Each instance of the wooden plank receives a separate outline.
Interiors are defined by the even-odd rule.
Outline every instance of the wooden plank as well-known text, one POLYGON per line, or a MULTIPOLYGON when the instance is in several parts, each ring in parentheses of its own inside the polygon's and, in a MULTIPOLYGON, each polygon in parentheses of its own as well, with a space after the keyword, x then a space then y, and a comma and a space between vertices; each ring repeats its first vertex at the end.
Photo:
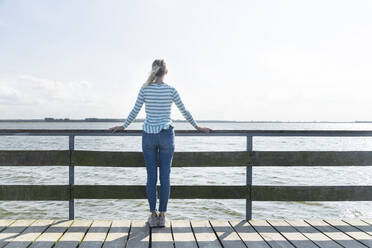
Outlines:
POLYGON ((344 233, 338 230, 332 226, 322 220, 311 220, 305 219, 306 222, 323 233, 336 242, 341 245, 348 248, 353 248, 366 247, 353 239, 344 233))
POLYGON ((73 185, 75 199, 146 199, 146 185, 73 185))
POLYGON ((367 219, 363 218, 362 221, 363 221, 371 225, 372 225, 372 219, 367 219))
POLYGON ((207 220, 191 220, 191 223, 192 229, 196 238, 199 248, 218 248, 218 247, 222 248, 222 247, 219 241, 210 224, 207 220))
MULTIPOLYGON (((175 199, 246 199, 249 195, 249 187, 244 185, 236 185, 232 186, 226 185, 171 185, 170 192, 170 198, 175 199)), ((146 185, 73 185, 75 199, 146 199, 146 185)), ((160 185, 157 186, 159 191, 160 185)))
MULTIPOLYGON (((228 166, 246 166, 251 163, 254 166, 367 166, 372 165, 372 151, 236 151, 228 152, 222 151, 220 152, 175 152, 172 164, 173 167, 228 166)), ((142 152, 122 152, 100 151, 81 151, 75 150, 73 153, 73 163, 82 166, 99 166, 144 167, 144 161, 142 152)))
POLYGON ((303 220, 285 220, 298 231, 300 232, 309 239, 311 240, 320 247, 323 248, 342 248, 342 246, 337 243, 324 234, 313 227, 307 223, 303 220))
MULTIPOLYGON (((175 135, 188 136, 244 136, 248 135, 257 136, 322 136, 329 137, 333 136, 340 137, 351 137, 372 136, 372 131, 368 130, 252 130, 245 129, 241 130, 214 130, 210 133, 205 133, 195 130, 175 130, 175 135)), ((26 135, 59 136, 73 135, 86 136, 139 136, 142 134, 142 130, 120 130, 113 133, 107 129, 0 129, 0 135, 26 135)))
MULTIPOLYGON (((172 167, 184 167, 217 166, 245 166, 252 160, 251 158, 252 154, 244 151, 222 151, 220 152, 175 152, 172 161, 172 167)), ((98 151, 74 150, 72 154, 73 164, 81 166, 99 166, 122 167, 145 167, 144 157, 142 152, 128 152, 106 151, 98 151)))
MULTIPOLYGON (((249 187, 244 185, 233 185, 235 186, 223 185, 171 185, 171 189, 170 197, 174 199, 244 199, 249 198, 249 187)), ((69 200, 69 185, 0 185, 0 200, 54 200, 69 200)), ((73 185, 75 199, 146 199, 146 185, 73 185)), ((158 185, 158 191, 161 186, 158 185)))
POLYGON ((278 219, 276 220, 268 220, 266 221, 270 224, 293 245, 296 247, 307 248, 314 248, 319 247, 301 233, 299 232, 293 227, 283 220, 278 219))
POLYGON ((196 248, 198 247, 190 225, 190 220, 172 220, 171 222, 171 226, 174 239, 175 247, 176 248, 196 248))
MULTIPOLYGON (((251 186, 239 185, 171 185, 170 194, 170 198, 175 199, 250 199, 249 188, 252 187, 252 200, 257 201, 372 201, 372 186, 289 186, 255 185, 251 186)), ((0 200, 69 200, 69 185, 0 185, 0 200)), ((75 199, 146 199, 146 185, 73 185, 75 199)), ((160 187, 158 184, 158 191, 160 187)))
POLYGON ((252 200, 255 201, 372 201, 372 186, 286 186, 264 185, 251 185, 252 191, 252 200))
POLYGON ((168 220, 168 224, 167 222, 164 227, 159 227, 150 228, 151 234, 151 247, 154 248, 174 248, 173 243, 173 238, 172 236, 170 223, 168 220))
POLYGON ((294 246, 289 242, 278 232, 268 223, 264 220, 261 220, 258 219, 254 220, 249 220, 249 222, 253 227, 269 245, 273 248, 279 248, 277 247, 284 248, 293 248, 294 246))
POLYGON ((150 229, 145 220, 132 220, 132 223, 127 244, 127 248, 145 248, 149 247, 150 237, 150 229))
POLYGON ((55 220, 37 220, 34 222, 24 230, 21 234, 16 237, 5 246, 5 248, 25 248, 30 246, 32 242, 44 232, 54 221, 55 220))
POLYGON ((270 246, 264 240, 256 231, 250 224, 250 223, 245 220, 231 220, 229 221, 232 227, 233 227, 240 237, 243 240, 247 247, 264 248, 270 248, 270 246))
POLYGON ((68 229, 63 235, 57 243, 54 248, 74 248, 78 246, 80 244, 89 228, 92 223, 92 220, 74 220, 72 224, 68 229))
POLYGON ((34 241, 30 247, 31 248, 52 248, 57 241, 59 240, 66 230, 70 227, 73 222, 73 220, 58 220, 48 227, 48 229, 44 232, 34 241))
MULTIPOLYGON (((197 167, 220 166, 224 167, 229 166, 246 166, 251 163, 254 166, 367 166, 372 165, 372 151, 224 151, 212 152, 207 152, 175 152, 172 164, 173 167, 197 167)), ((70 150, 0 150, 0 166, 49 166, 53 165, 64 166, 69 166, 70 150)), ((121 167, 143 167, 145 166, 142 152, 99 151, 74 150, 72 153, 73 164, 80 166, 98 166, 121 167)))
POLYGON ((6 201, 19 200, 23 201, 34 200, 34 201, 39 200, 50 200, 54 201, 61 200, 69 200, 69 185, 0 185, 0 200, 6 201))
POLYGON ((343 232, 368 247, 372 247, 372 236, 371 236, 360 230, 346 223, 341 220, 333 219, 325 219, 324 221, 331 225, 337 229, 343 232))
MULTIPOLYGON (((355 219, 326 219, 324 220, 252 220, 248 222, 243 220, 199 220, 191 221, 191 226, 189 220, 171 220, 171 225, 164 228, 152 228, 152 247, 173 247, 172 232, 173 234, 175 248, 191 248, 200 247, 244 247, 269 248, 268 243, 272 247, 325 247, 329 248, 350 247, 372 247, 372 220, 368 219, 363 220, 355 219), (310 240, 316 244, 311 246, 310 240)), ((127 236, 130 229, 128 248, 135 247, 148 247, 150 240, 149 226, 142 220, 136 220, 132 230, 129 220, 117 220, 112 222, 108 220, 95 220, 92 225, 90 220, 61 221, 47 220, 0 220, 0 227, 5 226, 0 233, 0 248, 14 247, 47 248, 53 247, 56 241, 60 238, 55 247, 102 247, 106 248, 119 247, 126 247, 127 236)))
POLYGON ((12 223, 0 233, 0 248, 4 247, 6 245, 14 239, 21 233, 30 225, 34 222, 35 222, 35 220, 29 219, 27 220, 17 220, 12 223))
POLYGON ((255 151, 253 158, 253 166, 368 166, 372 165, 372 151, 255 151))
POLYGON ((250 197, 249 190, 249 186, 241 185, 171 185, 170 192, 170 198, 175 199, 249 199, 250 197))
POLYGON ((246 248, 245 244, 244 243, 240 238, 239 236, 231 226, 228 221, 229 220, 210 220, 210 223, 215 232, 218 237, 224 248, 246 248))
POLYGON ((353 226, 366 233, 372 236, 372 226, 365 222, 359 219, 343 219, 344 222, 348 223, 348 224, 353 226))
POLYGON ((113 220, 108 234, 106 238, 104 243, 103 248, 121 248, 126 246, 130 228, 130 225, 131 221, 129 220, 113 220))
POLYGON ((85 236, 82 242, 79 246, 79 247, 84 248, 101 248, 104 242, 111 225, 112 221, 108 220, 94 220, 88 231, 85 236))
POLYGON ((69 164, 69 150, 0 150, 0 166, 65 166, 69 164))
POLYGON ((0 219, 0 232, 3 230, 15 221, 16 220, 8 219, 0 219))

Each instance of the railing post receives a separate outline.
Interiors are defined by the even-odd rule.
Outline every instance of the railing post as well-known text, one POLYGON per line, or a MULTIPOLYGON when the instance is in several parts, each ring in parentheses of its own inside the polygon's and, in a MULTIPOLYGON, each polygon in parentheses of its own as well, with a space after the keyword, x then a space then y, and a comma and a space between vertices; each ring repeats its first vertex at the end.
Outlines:
POLYGON ((69 149, 70 153, 69 162, 69 193, 70 191, 69 198, 69 220, 73 220, 74 218, 74 196, 73 187, 72 187, 74 184, 74 166, 72 160, 72 155, 74 148, 74 142, 75 136, 73 135, 69 135, 69 149))
MULTIPOLYGON (((252 180, 252 165, 250 162, 246 167, 246 185, 248 186, 249 190, 249 199, 246 199, 246 219, 247 221, 252 219, 252 196, 251 192, 252 180)), ((246 150, 249 151, 253 151, 253 137, 250 135, 245 137, 247 137, 247 139, 246 144, 247 142, 246 150)))

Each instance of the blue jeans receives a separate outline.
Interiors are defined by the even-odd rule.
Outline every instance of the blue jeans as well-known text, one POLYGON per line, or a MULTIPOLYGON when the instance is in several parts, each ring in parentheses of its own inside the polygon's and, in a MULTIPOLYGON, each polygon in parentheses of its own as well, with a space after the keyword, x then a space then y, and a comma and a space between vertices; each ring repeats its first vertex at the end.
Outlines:
POLYGON ((158 174, 157 165, 159 161, 160 173, 159 210, 161 212, 166 212, 167 208, 167 205, 170 193, 170 174, 172 161, 175 148, 174 140, 175 134, 173 126, 171 126, 167 129, 163 129, 158 133, 153 134, 142 131, 142 147, 147 173, 147 177, 146 192, 150 208, 150 212, 157 210, 156 207, 157 192, 156 187, 158 174))

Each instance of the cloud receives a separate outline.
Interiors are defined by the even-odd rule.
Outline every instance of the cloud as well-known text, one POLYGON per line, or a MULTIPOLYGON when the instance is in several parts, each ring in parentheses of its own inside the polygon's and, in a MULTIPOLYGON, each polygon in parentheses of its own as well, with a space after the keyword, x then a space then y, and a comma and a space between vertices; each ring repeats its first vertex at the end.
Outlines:
POLYGON ((55 80, 29 75, 22 75, 17 78, 8 80, 0 80, 0 107, 1 113, 0 118, 24 118, 28 117, 37 118, 43 118, 43 116, 53 116, 57 117, 61 115, 67 117, 79 118, 97 112, 104 111, 102 105, 105 100, 104 96, 98 94, 100 91, 95 88, 92 82, 79 80, 65 81, 55 80))
POLYGON ((35 95, 41 97, 44 102, 51 102, 49 101, 64 103, 68 102, 73 103, 81 104, 82 103, 92 105, 96 105, 98 97, 95 93, 91 83, 87 81, 77 81, 79 80, 65 82, 43 78, 37 77, 30 75, 23 75, 18 78, 22 82, 27 86, 27 89, 35 95))
POLYGON ((2 81, 0 81, 0 104, 10 105, 14 105, 13 104, 21 101, 20 98, 20 92, 17 90, 13 88, 6 86, 4 82, 2 81))

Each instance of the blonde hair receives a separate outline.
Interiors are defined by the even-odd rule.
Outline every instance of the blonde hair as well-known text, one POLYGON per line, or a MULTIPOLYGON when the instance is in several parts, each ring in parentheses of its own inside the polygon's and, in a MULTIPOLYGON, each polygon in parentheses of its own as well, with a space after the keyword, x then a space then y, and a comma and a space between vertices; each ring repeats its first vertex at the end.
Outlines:
POLYGON ((163 76, 165 74, 166 70, 166 65, 164 59, 157 59, 153 61, 152 66, 152 70, 148 78, 144 84, 142 85, 145 86, 149 86, 152 82, 158 78, 163 76))

